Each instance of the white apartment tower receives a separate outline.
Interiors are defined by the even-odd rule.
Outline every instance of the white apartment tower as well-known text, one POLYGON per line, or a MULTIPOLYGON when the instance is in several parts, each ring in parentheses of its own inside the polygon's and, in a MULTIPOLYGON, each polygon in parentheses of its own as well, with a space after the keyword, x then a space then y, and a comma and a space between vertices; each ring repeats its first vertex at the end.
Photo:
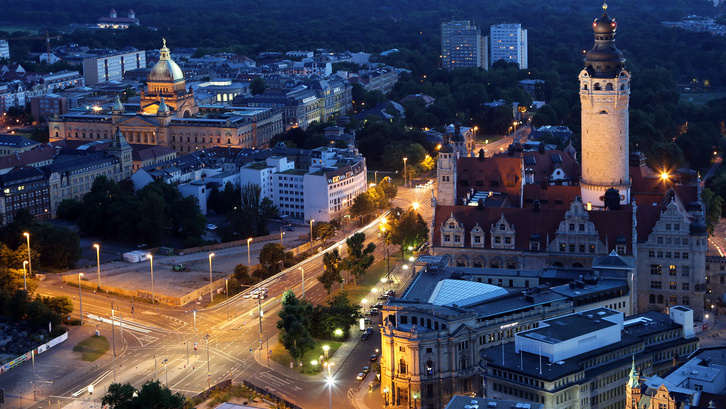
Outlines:
POLYGON ((491 26, 490 31, 490 45, 491 57, 489 61, 490 65, 500 60, 504 60, 508 63, 517 63, 520 69, 524 69, 528 68, 527 48, 527 30, 521 28, 521 24, 500 24, 491 26))
POLYGON ((615 47, 614 38, 617 27, 616 21, 608 16, 605 4, 602 15, 593 22, 595 44, 585 55, 585 67, 579 75, 581 104, 582 140, 582 174, 580 183, 583 203, 591 203, 596 207, 601 207, 605 204, 603 199, 606 189, 613 188, 618 189, 621 204, 630 203, 629 152, 629 116, 628 111, 630 87, 630 75, 624 68, 624 59, 621 51, 615 47))
POLYGON ((9 45, 8 41, 6 40, 0 40, 0 59, 8 59, 10 58, 9 45))
POLYGON ((481 32, 478 26, 473 25, 468 21, 450 21, 441 24, 441 49, 442 67, 445 69, 451 69, 469 67, 482 67, 484 59, 481 32))

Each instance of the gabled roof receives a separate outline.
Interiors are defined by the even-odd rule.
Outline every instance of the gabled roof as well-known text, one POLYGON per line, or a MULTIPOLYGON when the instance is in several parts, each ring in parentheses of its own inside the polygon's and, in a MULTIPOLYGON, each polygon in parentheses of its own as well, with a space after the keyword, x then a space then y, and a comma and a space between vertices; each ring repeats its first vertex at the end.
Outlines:
POLYGON ((522 171, 522 159, 510 157, 494 158, 483 158, 463 157, 458 159, 457 164, 457 199, 463 197, 472 189, 484 191, 491 191, 500 192, 508 194, 513 203, 519 203, 522 171), (509 184, 513 186, 507 186, 509 184))

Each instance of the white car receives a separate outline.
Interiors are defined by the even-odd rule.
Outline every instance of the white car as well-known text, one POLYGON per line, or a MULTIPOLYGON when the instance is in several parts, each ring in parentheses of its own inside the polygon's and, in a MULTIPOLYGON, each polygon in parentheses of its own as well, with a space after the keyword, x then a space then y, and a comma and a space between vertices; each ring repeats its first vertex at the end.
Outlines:
POLYGON ((366 374, 362 372, 357 374, 356 380, 361 381, 364 379, 365 375, 366 374))
POLYGON ((216 230, 218 227, 214 224, 213 224, 209 223, 211 224, 207 224, 206 228, 209 230, 216 230))

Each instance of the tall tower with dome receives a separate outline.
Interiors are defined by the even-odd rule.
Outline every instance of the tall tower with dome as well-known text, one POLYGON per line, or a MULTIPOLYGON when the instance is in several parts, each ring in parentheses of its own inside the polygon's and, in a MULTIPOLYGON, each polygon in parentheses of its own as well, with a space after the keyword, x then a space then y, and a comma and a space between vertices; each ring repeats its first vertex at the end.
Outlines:
POLYGON ((618 190, 621 204, 628 204, 630 199, 629 154, 629 113, 630 75, 624 67, 625 60, 622 53, 615 45, 614 40, 617 24, 607 13, 607 4, 603 4, 603 14, 593 22, 595 42, 593 47, 585 53, 585 67, 579 75, 581 106, 582 140, 582 173, 580 183, 583 203, 591 203, 593 207, 604 207, 604 194, 610 187, 618 190))
POLYGON ((170 57, 170 51, 166 46, 166 42, 164 38, 163 46, 160 50, 160 56, 159 60, 152 69, 148 77, 146 91, 141 93, 141 109, 144 114, 156 115, 163 98, 166 105, 171 111, 174 116, 187 118, 198 113, 199 109, 194 100, 193 90, 187 90, 185 80, 181 69, 170 57))

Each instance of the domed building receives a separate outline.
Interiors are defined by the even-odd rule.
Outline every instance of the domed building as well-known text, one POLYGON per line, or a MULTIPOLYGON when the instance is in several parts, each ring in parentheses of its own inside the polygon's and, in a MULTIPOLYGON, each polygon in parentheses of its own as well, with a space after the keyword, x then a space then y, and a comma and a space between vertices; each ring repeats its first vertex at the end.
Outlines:
POLYGON ((154 66, 148 76, 147 87, 146 91, 141 93, 141 108, 144 113, 149 114, 156 114, 163 95, 166 104, 171 110, 174 116, 188 118, 198 113, 199 109, 194 101, 194 96, 191 87, 187 90, 183 73, 181 69, 170 57, 170 51, 166 46, 166 41, 164 38, 163 45, 160 51, 160 59, 154 66))
POLYGON ((215 106, 202 109, 196 104, 192 89, 187 87, 183 73, 178 64, 171 59, 170 52, 164 40, 159 59, 148 75, 146 90, 141 92, 139 105, 123 104, 118 97, 110 108, 89 109, 85 112, 76 111, 49 119, 50 140, 68 139, 92 141, 113 139, 117 128, 131 145, 157 145, 168 146, 180 155, 215 146, 246 148, 266 148, 273 136, 283 131, 282 112, 279 108, 215 106))

